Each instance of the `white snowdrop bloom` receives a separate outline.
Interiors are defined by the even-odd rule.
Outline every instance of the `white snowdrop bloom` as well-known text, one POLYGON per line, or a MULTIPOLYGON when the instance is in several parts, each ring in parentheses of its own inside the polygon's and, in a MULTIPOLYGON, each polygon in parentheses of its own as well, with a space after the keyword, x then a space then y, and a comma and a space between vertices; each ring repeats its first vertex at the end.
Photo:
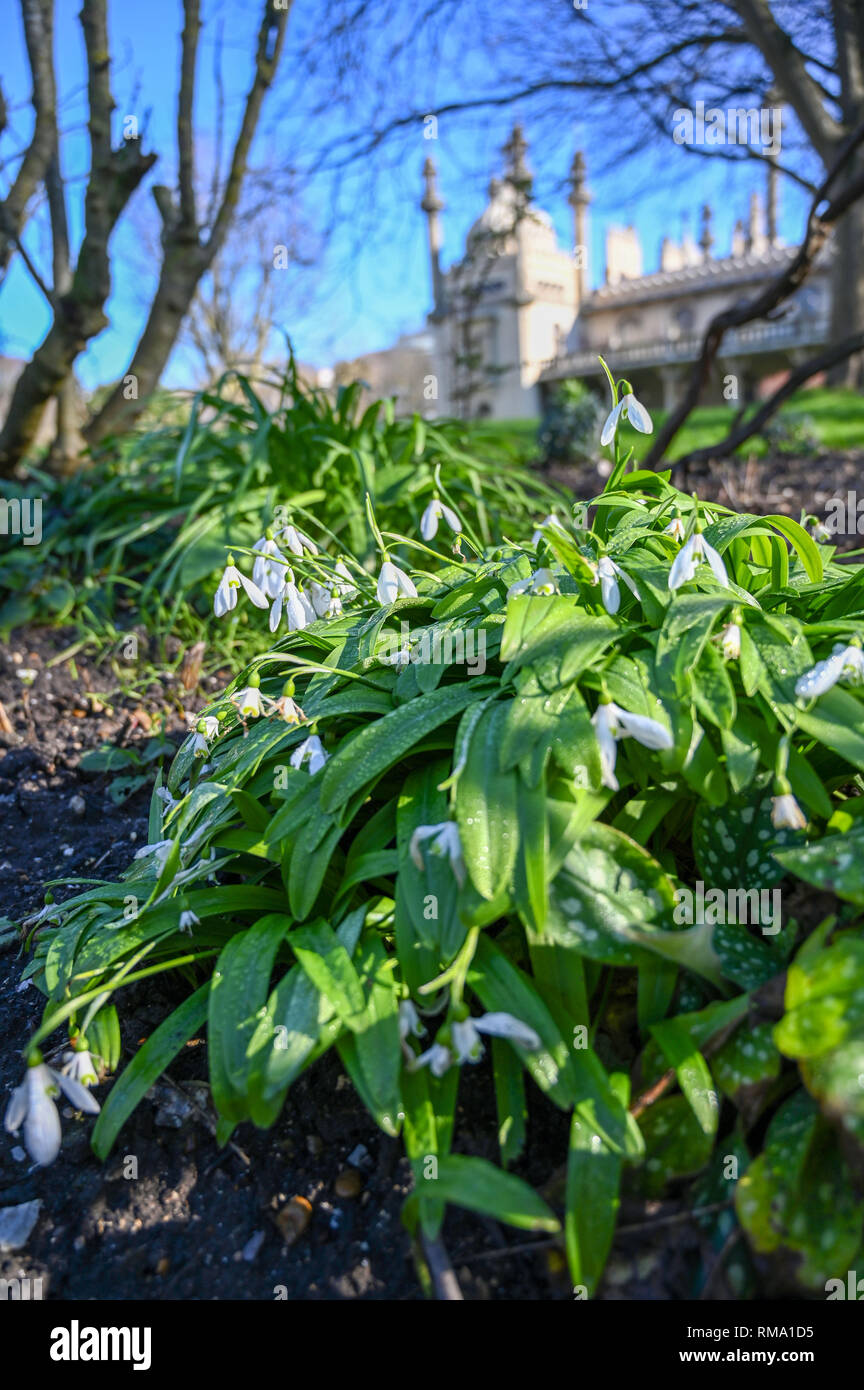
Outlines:
POLYGON ((399 1038, 404 1041, 410 1036, 419 1038, 425 1034, 426 1030, 419 1017, 416 1007, 410 999, 403 999, 399 1005, 398 1012, 399 1038))
POLYGON ((396 650, 383 652, 378 655, 378 659, 382 664, 394 666, 399 672, 412 662, 412 651, 410 645, 405 643, 402 647, 396 650))
POLYGON ((507 598, 522 594, 541 595, 551 595, 557 593, 557 583, 551 570, 543 566, 525 579, 517 581, 508 588, 507 598))
POLYGON ((284 558, 276 542, 270 537, 264 536, 253 547, 257 554, 253 567, 252 580, 269 599, 276 599, 283 585, 286 571, 284 558))
POLYGON ((183 910, 180 915, 178 929, 181 932, 187 932, 191 937, 193 927, 197 926, 200 921, 199 917, 191 910, 183 910))
POLYGON ((317 735, 309 735, 292 753, 289 761, 292 767, 299 770, 307 762, 310 776, 314 776, 326 763, 329 756, 324 749, 320 739, 317 735))
POLYGON ((417 597, 417 591, 415 585, 405 572, 389 560, 385 560, 382 565, 377 582, 377 594, 379 605, 388 606, 395 602, 399 597, 417 597))
POLYGON ((206 716, 198 721, 191 745, 194 756, 205 758, 209 756, 209 743, 219 732, 219 720, 214 716, 206 716))
POLYGON ((686 532, 685 524, 680 516, 675 516, 664 529, 664 534, 669 534, 679 543, 683 542, 686 532))
POLYGON ((466 870, 458 827, 455 821, 446 821, 435 825, 419 826, 412 834, 409 846, 409 853, 416 867, 422 871, 425 867, 421 845, 430 840, 429 852, 438 856, 447 856, 455 878, 460 887, 465 886, 466 870))
POLYGON ((544 537, 544 530, 554 527, 563 532, 564 529, 560 519, 555 514, 549 514, 539 523, 532 536, 531 541, 531 545, 536 547, 544 537))
POLYGON ((271 702, 271 713, 278 714, 288 725, 295 725, 300 723, 306 718, 302 709, 295 701, 289 693, 286 692, 276 700, 271 702))
POLYGON ((84 1087, 98 1085, 98 1074, 96 1065, 89 1050, 84 1048, 64 1053, 62 1071, 64 1075, 70 1077, 84 1087))
POLYGON ((728 587, 729 581, 723 560, 717 551, 705 539, 701 532, 695 532, 680 550, 671 567, 668 579, 668 587, 672 592, 693 579, 700 564, 706 562, 720 585, 728 587))
POLYGON ((543 1042, 536 1032, 522 1021, 505 1012, 486 1013, 478 1018, 469 1018, 452 1024, 453 1046, 459 1062, 479 1060, 483 1050, 478 1034, 500 1037, 533 1051, 539 1050, 543 1042))
POLYGON ((606 420, 601 435, 601 445, 607 445, 613 441, 620 422, 625 418, 638 431, 645 434, 653 433, 653 425, 649 413, 633 394, 625 394, 611 411, 606 420))
POLYGON ((422 515, 420 528, 422 538, 427 541, 433 539, 438 532, 439 519, 443 518, 451 530, 457 534, 461 532, 461 523, 456 513, 436 496, 429 502, 422 515))
POLYGON ((308 598, 316 618, 323 618, 327 616, 331 601, 331 590, 324 585, 313 580, 309 583, 308 598))
POLYGON ((166 806, 169 810, 178 804, 178 799, 173 796, 167 787, 160 787, 155 789, 155 794, 166 806))
POLYGON ((624 710, 613 702, 606 702, 599 705, 592 718, 600 753, 602 784, 612 790, 619 790, 619 784, 615 775, 617 756, 617 740, 632 736, 644 746, 652 750, 671 749, 673 745, 672 737, 668 730, 656 720, 624 710))
POLYGON ((807 819, 794 796, 789 791, 772 797, 772 807, 771 818, 774 828, 804 829, 807 824, 807 819))
POLYGON ((298 558, 303 557, 304 551, 314 555, 318 555, 318 548, 311 538, 293 525, 289 524, 280 532, 287 549, 298 558))
POLYGON ((267 608, 268 599, 258 586, 239 571, 233 563, 233 557, 229 555, 229 559, 214 596, 214 612, 217 617, 221 617, 236 607, 238 591, 241 586, 255 605, 260 608, 267 608))
POLYGON ((161 840, 141 847, 135 854, 135 859, 141 859, 152 855, 156 862, 158 872, 160 873, 173 847, 173 840, 161 840))
POLYGON ((291 578, 284 581, 283 588, 271 607, 269 625, 270 631, 275 632, 279 626, 284 611, 289 632, 302 630, 315 621, 317 616, 308 599, 291 578))
POLYGON ((859 684, 864 678, 864 651, 856 644, 845 645, 835 644, 831 656, 819 662, 812 668, 801 676, 796 683, 795 692, 800 698, 813 699, 825 693, 841 680, 848 680, 859 684))
POLYGON ((815 520, 810 529, 810 533, 815 541, 822 542, 830 542, 833 538, 833 534, 830 528, 822 521, 815 520))
POLYGON ((738 623, 729 623, 723 627, 720 636, 720 644, 723 657, 727 660, 740 658, 741 644, 741 632, 738 623))
POLYGON ((344 560, 341 557, 337 562, 334 572, 340 581, 336 586, 341 597, 349 600, 356 595, 357 589, 350 571, 344 560))
POLYGON ((411 1066, 412 1070, 428 1065, 432 1074, 439 1078, 443 1076, 453 1063, 454 1057, 449 1048, 441 1044, 435 1043, 428 1050, 417 1057, 411 1066))
POLYGON ((7 1131, 16 1134, 23 1127, 24 1143, 32 1159, 41 1166, 46 1166, 53 1162, 59 1152, 61 1143, 61 1126, 55 1100, 61 1090, 77 1110, 93 1114, 99 1113, 100 1106, 84 1085, 72 1077, 57 1071, 40 1061, 28 1067, 24 1081, 14 1090, 5 1114, 4 1125, 7 1131))
POLYGON ((638 600, 640 597, 639 591, 632 579, 627 575, 625 571, 607 556, 602 556, 597 565, 597 574, 601 589, 601 595, 604 607, 609 615, 614 615, 620 608, 620 587, 618 582, 619 576, 638 600))
POLYGON ((256 718, 264 715, 261 693, 257 685, 250 684, 239 692, 234 694, 230 698, 242 718, 256 718))
POLYGON ((341 616, 343 611, 342 599, 338 591, 335 588, 330 595, 328 605, 324 617, 331 619, 341 616))

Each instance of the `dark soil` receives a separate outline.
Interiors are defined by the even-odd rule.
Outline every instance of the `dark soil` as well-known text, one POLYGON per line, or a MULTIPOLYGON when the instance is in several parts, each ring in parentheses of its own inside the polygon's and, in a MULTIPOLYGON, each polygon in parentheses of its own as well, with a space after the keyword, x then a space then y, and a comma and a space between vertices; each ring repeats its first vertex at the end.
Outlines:
MULTIPOLYGON (((61 1154, 49 1169, 34 1168, 16 1139, 0 1130, 0 1208, 39 1198, 43 1209, 25 1248, 0 1256, 0 1278, 43 1278, 43 1296, 55 1299, 419 1299, 422 1295, 399 1210, 412 1181, 399 1144, 378 1132, 334 1057, 327 1057, 295 1085, 279 1122, 268 1133, 243 1125, 223 1150, 216 1146, 207 1083, 206 1042, 194 1039, 132 1115, 104 1167, 88 1147, 91 1123, 62 1106, 64 1138, 61 1154)), ((0 912, 17 922, 42 906, 44 882, 56 879, 58 901, 74 892, 69 876, 115 878, 146 838, 149 784, 118 806, 110 797, 111 776, 81 770, 81 757, 104 742, 141 748, 159 726, 175 742, 187 728, 183 712, 199 709, 205 695, 184 690, 176 680, 157 681, 139 698, 105 695, 116 684, 109 671, 88 669, 80 657, 52 662, 73 641, 73 632, 19 631, 0 657, 0 784, 0 912)), ((621 1204, 622 1225, 599 1297, 609 1299, 676 1299, 693 1297, 717 1259, 718 1242, 709 1243, 680 1201, 631 1201, 621 1204)), ((466 1299, 572 1299, 561 1247, 450 1208, 442 1235, 466 1299)), ((22 960, 14 949, 0 956, 0 1106, 22 1074, 20 1051, 41 1015, 41 995, 18 981, 22 960)), ((567 1118, 534 1093, 528 1150, 516 1169, 560 1207, 561 1185, 554 1178, 566 1156, 567 1118)), ((459 1151, 497 1159, 496 1120, 488 1059, 462 1075, 457 1131, 459 1151)), ((182 988, 163 981, 127 991, 122 1010, 124 1054, 130 1057, 180 997, 182 988)), ((722 1275, 711 1283, 710 1297, 731 1297, 722 1275)))

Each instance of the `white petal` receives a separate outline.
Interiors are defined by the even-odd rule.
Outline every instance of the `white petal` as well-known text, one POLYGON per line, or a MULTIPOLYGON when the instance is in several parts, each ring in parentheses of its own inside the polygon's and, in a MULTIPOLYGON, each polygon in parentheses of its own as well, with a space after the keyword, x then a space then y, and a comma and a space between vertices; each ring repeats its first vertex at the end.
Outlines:
POLYGON ((445 504, 441 503, 441 513, 446 523, 454 533, 460 533, 462 529, 460 519, 452 509, 445 504))
POLYGON ((729 580, 723 559, 717 551, 703 537, 702 550, 703 556, 719 584, 725 587, 729 587, 729 580))
POLYGON ((223 574, 214 596, 214 612, 217 617, 222 617, 236 606, 237 600, 237 587, 229 582, 229 577, 227 571, 223 574))
POLYGON ((636 430, 645 434, 653 433, 653 424, 647 409, 632 395, 625 397, 627 419, 636 430))
POLYGON ((801 676, 795 684, 795 694, 804 698, 812 699, 822 695, 832 688, 842 676, 845 656, 843 649, 815 665, 812 669, 801 676))
POLYGON ((53 1162, 60 1150, 62 1134, 59 1115, 51 1093, 54 1089, 51 1073, 47 1066, 41 1064, 29 1068, 25 1084, 27 1088, 27 1114, 23 1127, 24 1142, 32 1158, 40 1165, 46 1166, 53 1162))
POLYGON ((14 1089, 8 1103, 4 1119, 4 1127, 9 1132, 18 1132, 26 1116, 27 1110, 27 1085, 26 1080, 14 1089))
POLYGON ((383 606, 388 606, 396 601, 399 595, 398 573, 396 566, 389 561, 385 561, 382 565, 377 582, 377 595, 379 603, 383 606))
POLYGON ((424 540, 428 541, 434 538, 437 533, 440 510, 440 504, 437 499, 433 498, 424 510, 421 520, 421 535, 424 540))
POLYGON ((526 1024, 505 1012, 493 1012, 473 1021, 478 1031, 489 1035, 501 1037, 531 1050, 539 1050, 543 1042, 536 1032, 526 1024))
POLYGON ((624 404, 623 398, 610 412, 604 424, 601 436, 601 445, 607 445, 613 441, 618 423, 624 404))
POLYGON ((673 591, 692 580, 696 572, 698 561, 696 553, 696 536, 694 535, 684 544, 678 553, 671 567, 668 579, 668 588, 673 591))
POLYGON ((267 597, 258 586, 251 580, 240 572, 238 572, 240 581, 245 591, 254 604, 260 608, 266 608, 269 606, 267 597))
POLYGON ((592 718, 599 749, 601 765, 601 780, 603 785, 612 790, 619 790, 619 783, 615 775, 615 769, 617 758, 617 745, 615 737, 615 706, 607 703, 599 705, 592 718))
POLYGON ((621 732, 620 736, 628 736, 633 737, 644 746, 651 749, 670 749, 674 746, 672 737, 668 730, 656 720, 618 708, 617 715, 621 732))
POLYGON ((73 1077, 52 1070, 52 1076, 64 1094, 77 1110, 94 1114, 99 1113, 100 1109, 99 1103, 89 1090, 73 1077))

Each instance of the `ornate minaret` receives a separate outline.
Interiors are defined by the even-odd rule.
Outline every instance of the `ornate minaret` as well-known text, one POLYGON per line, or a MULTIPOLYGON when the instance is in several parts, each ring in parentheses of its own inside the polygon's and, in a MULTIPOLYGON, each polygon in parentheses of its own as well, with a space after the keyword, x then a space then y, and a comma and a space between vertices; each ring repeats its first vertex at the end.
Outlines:
POLYGON ((443 279, 440 261, 442 237, 440 215, 444 205, 437 191, 437 169, 431 157, 427 157, 423 166, 424 188, 424 196, 420 205, 427 218, 428 241, 431 270, 433 301, 432 318, 441 317, 444 311, 443 296, 443 279))
POLYGON ((587 294, 587 261, 588 255, 587 232, 587 210, 591 200, 585 184, 585 160, 582 151, 576 150, 571 167, 571 190, 567 200, 574 211, 574 239, 576 310, 577 314, 587 294))
POLYGON ((533 175, 526 161, 526 156, 528 147, 521 124, 517 122, 514 126, 510 138, 501 149, 506 161, 506 176, 508 180, 526 200, 530 197, 533 175))
POLYGON ((711 230, 712 212, 710 205, 706 203, 702 206, 701 217, 701 230, 699 243, 704 261, 710 260, 711 250, 714 243, 714 238, 711 230))

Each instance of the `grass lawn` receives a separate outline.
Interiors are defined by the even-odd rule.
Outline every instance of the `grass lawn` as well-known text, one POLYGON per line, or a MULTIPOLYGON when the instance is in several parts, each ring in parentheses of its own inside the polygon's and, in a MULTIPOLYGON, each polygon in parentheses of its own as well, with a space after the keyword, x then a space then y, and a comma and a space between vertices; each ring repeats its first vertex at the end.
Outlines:
MULTIPOLYGON (((796 393, 775 416, 775 422, 806 423, 807 428, 826 448, 839 450, 864 446, 864 396, 848 390, 817 388, 796 393)), ((670 452, 670 459, 721 440, 729 429, 733 415, 731 407, 718 405, 699 408, 693 412, 673 442, 670 452)), ((484 441, 505 447, 526 462, 534 456, 538 419, 486 421, 471 423, 470 430, 475 447, 481 448, 484 441)), ((643 458, 650 445, 650 439, 624 427, 627 443, 634 442, 636 459, 643 458)), ((745 443, 738 453, 760 456, 768 452, 769 445, 758 435, 745 443)), ((654 412, 655 427, 665 419, 664 412, 654 412)))

